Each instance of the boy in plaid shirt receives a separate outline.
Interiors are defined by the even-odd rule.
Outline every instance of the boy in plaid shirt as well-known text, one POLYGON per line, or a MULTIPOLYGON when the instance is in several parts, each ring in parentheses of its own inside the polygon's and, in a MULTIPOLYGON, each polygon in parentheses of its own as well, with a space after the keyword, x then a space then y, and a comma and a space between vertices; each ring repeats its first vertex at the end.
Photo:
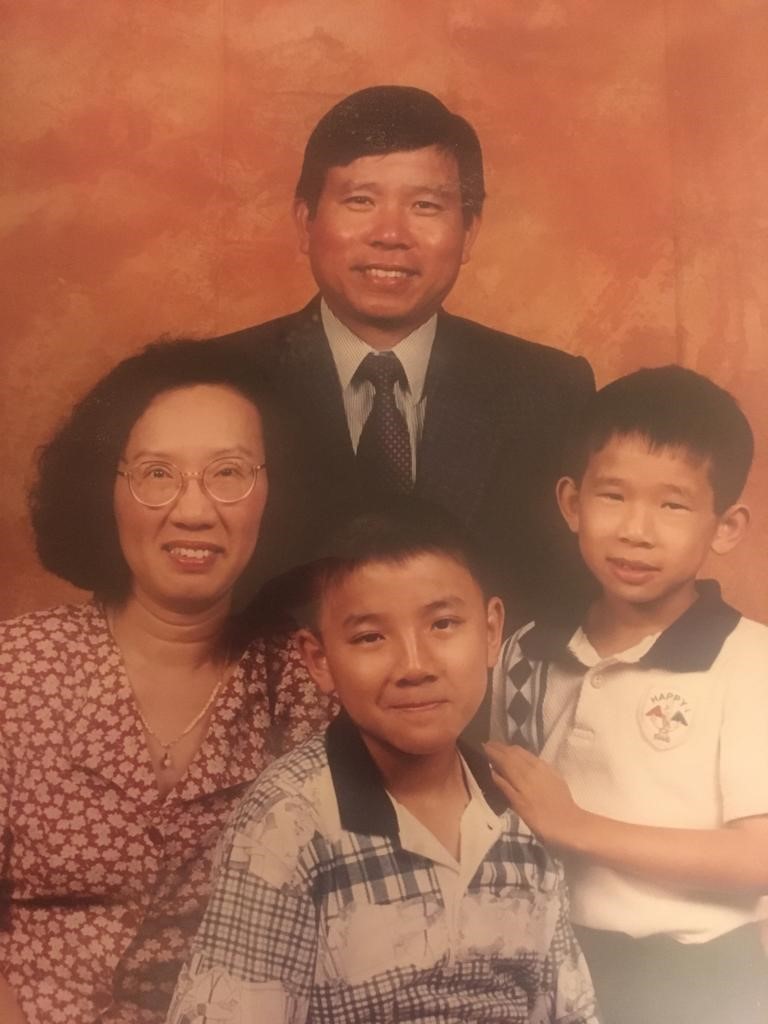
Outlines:
POLYGON ((250 789, 226 833, 214 893, 188 964, 181 976, 168 1021, 174 1024, 378 1024, 481 1024, 596 1024, 593 991, 584 960, 571 931, 561 869, 495 790, 486 760, 458 740, 486 692, 487 671, 498 655, 503 621, 502 602, 485 594, 466 542, 445 521, 402 509, 360 518, 349 526, 315 570, 312 627, 300 636, 305 661, 320 690, 337 695, 343 710, 327 731, 273 764, 250 789))

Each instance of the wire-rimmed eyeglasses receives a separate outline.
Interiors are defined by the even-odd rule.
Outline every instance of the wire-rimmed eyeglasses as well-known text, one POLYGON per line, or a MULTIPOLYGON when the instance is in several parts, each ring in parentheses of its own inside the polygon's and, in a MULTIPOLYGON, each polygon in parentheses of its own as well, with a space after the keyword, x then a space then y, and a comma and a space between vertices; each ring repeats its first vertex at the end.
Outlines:
POLYGON ((172 503, 181 495, 190 479, 198 479, 205 494, 215 501, 224 504, 231 504, 245 499, 252 491, 259 473, 265 467, 265 463, 256 465, 248 460, 237 457, 222 457, 212 461, 200 471, 191 472, 183 471, 173 463, 156 460, 149 460, 137 463, 125 470, 118 468, 117 473, 126 479, 132 496, 141 504, 151 508, 160 508, 172 503))

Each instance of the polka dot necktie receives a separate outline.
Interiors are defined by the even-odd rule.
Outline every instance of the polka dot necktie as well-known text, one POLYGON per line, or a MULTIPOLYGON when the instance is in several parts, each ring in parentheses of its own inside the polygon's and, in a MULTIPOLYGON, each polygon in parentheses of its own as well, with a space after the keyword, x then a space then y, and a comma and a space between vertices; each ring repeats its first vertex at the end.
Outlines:
POLYGON ((408 429, 403 415, 396 406, 394 394, 395 382, 405 384, 406 380, 402 364, 393 352, 386 352, 379 354, 369 353, 362 361, 355 375, 355 380, 370 380, 375 390, 372 409, 362 429, 357 451, 358 466, 383 490, 390 493, 408 493, 412 487, 411 468, 412 460, 408 429))

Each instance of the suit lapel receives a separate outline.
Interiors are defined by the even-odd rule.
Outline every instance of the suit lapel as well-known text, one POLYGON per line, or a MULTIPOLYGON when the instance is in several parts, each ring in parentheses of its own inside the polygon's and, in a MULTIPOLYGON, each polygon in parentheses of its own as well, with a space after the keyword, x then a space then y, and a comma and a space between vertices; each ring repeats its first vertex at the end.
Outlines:
POLYGON ((308 473, 312 479, 323 481, 323 487, 336 484, 354 471, 354 457, 337 372, 321 322, 319 302, 316 298, 297 316, 295 324, 286 336, 281 357, 281 369, 284 391, 289 397, 294 428, 299 432, 301 450, 308 454, 308 473))
POLYGON ((498 389, 499 383, 488 360, 461 333, 460 321, 441 312, 426 381, 426 416, 417 464, 416 493, 451 510, 464 522, 471 521, 482 504, 484 493, 490 479, 500 439, 498 427, 500 415, 498 389))

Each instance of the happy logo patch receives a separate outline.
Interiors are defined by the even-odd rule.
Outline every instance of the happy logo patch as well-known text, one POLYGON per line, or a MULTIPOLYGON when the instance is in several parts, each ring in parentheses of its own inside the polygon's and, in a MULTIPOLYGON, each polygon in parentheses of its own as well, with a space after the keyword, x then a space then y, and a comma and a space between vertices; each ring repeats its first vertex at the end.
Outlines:
POLYGON ((646 740, 657 750, 668 750, 680 745, 687 737, 692 720, 693 710, 683 695, 676 691, 667 689, 653 689, 640 709, 640 728, 646 740))

